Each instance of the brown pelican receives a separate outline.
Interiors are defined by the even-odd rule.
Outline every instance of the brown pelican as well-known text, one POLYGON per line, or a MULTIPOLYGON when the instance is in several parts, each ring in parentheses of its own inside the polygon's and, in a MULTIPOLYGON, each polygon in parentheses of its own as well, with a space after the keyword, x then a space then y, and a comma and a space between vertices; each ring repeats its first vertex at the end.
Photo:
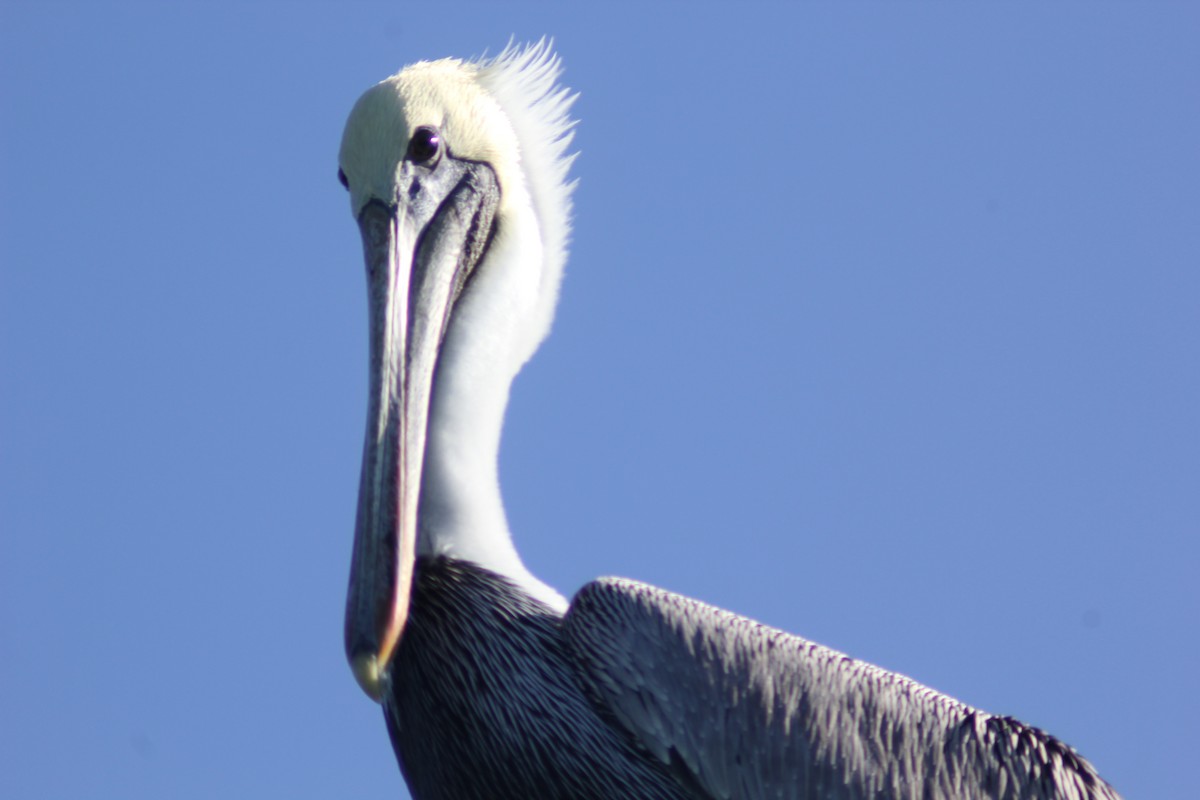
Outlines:
POLYGON ((339 173, 362 233, 369 293, 370 396, 346 621, 346 648, 354 674, 366 693, 381 703, 398 761, 414 798, 881 798, 885 797, 1114 798, 1118 796, 1073 749, 1034 727, 977 710, 896 674, 696 601, 632 581, 602 578, 583 587, 570 602, 526 571, 511 542, 497 479, 497 449, 511 381, 549 329, 565 255, 573 184, 568 181, 571 95, 557 84, 561 66, 544 43, 481 61, 446 60, 414 64, 365 92, 350 114, 341 147, 339 173))

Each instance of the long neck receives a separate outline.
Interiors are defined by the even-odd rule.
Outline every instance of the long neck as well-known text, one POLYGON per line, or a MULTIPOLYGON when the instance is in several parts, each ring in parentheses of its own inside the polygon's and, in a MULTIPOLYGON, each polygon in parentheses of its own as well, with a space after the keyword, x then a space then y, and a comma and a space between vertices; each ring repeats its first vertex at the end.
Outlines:
POLYGON ((530 291, 522 277, 530 271, 522 259, 529 259, 530 242, 537 246, 536 230, 512 224, 503 236, 498 236, 457 304, 439 358, 426 447, 419 515, 419 553, 428 556, 443 556, 470 561, 506 577, 552 607, 566 609, 563 597, 531 575, 521 561, 512 542, 503 506, 498 477, 498 456, 504 415, 513 378, 533 349, 522 329, 523 307, 530 291))

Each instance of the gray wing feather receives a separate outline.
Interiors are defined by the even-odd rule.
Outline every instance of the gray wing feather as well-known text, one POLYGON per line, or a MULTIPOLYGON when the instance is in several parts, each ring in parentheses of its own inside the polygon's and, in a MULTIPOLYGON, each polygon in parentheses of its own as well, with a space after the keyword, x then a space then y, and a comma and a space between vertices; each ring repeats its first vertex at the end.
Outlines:
POLYGON ((856 660, 835 651, 694 600, 631 581, 607 578, 588 584, 576 595, 564 623, 564 633, 576 659, 583 685, 599 707, 653 755, 672 766, 702 796, 714 798, 918 798, 953 797, 1022 798, 1120 798, 1074 750, 1045 733, 1017 721, 980 712, 904 677, 856 660))

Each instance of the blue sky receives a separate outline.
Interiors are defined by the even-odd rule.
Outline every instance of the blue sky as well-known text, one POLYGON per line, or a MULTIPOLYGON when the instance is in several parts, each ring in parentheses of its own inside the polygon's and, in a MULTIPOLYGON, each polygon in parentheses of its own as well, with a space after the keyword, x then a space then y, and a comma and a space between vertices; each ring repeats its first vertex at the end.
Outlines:
POLYGON ((365 405, 365 298, 358 235, 335 175, 340 126, 359 92, 411 60, 499 51, 507 41, 553 35, 578 99, 577 226, 555 332, 515 387, 502 454, 502 481, 516 542, 534 572, 567 594, 598 574, 619 574, 699 597, 901 672, 993 713, 1014 715, 1070 742, 1128 797, 1188 798, 1200 703, 1200 425, 1200 12, 1187 3, 830 4, 559 8, 553 5, 388 4, 6 4, 0 10, 0 771, 3 797, 405 797, 378 709, 359 692, 342 658, 341 627, 365 405))

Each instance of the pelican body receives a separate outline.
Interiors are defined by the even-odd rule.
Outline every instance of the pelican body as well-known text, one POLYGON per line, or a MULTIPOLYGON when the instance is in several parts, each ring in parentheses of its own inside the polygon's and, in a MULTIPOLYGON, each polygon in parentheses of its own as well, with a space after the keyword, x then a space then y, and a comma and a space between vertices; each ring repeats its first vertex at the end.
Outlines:
POLYGON ((346 620, 346 649, 353 673, 366 693, 381 704, 400 767, 416 800, 693 798, 1117 798, 1115 791, 1071 747, 1020 721, 986 714, 900 676, 708 605, 633 581, 605 578, 584 586, 570 602, 526 571, 512 544, 500 496, 496 459, 511 380, 548 332, 565 258, 573 184, 569 182, 572 96, 557 84, 561 65, 544 43, 483 61, 448 60, 416 63, 364 93, 352 110, 342 141, 338 170, 362 233, 369 297, 369 404, 346 620))

